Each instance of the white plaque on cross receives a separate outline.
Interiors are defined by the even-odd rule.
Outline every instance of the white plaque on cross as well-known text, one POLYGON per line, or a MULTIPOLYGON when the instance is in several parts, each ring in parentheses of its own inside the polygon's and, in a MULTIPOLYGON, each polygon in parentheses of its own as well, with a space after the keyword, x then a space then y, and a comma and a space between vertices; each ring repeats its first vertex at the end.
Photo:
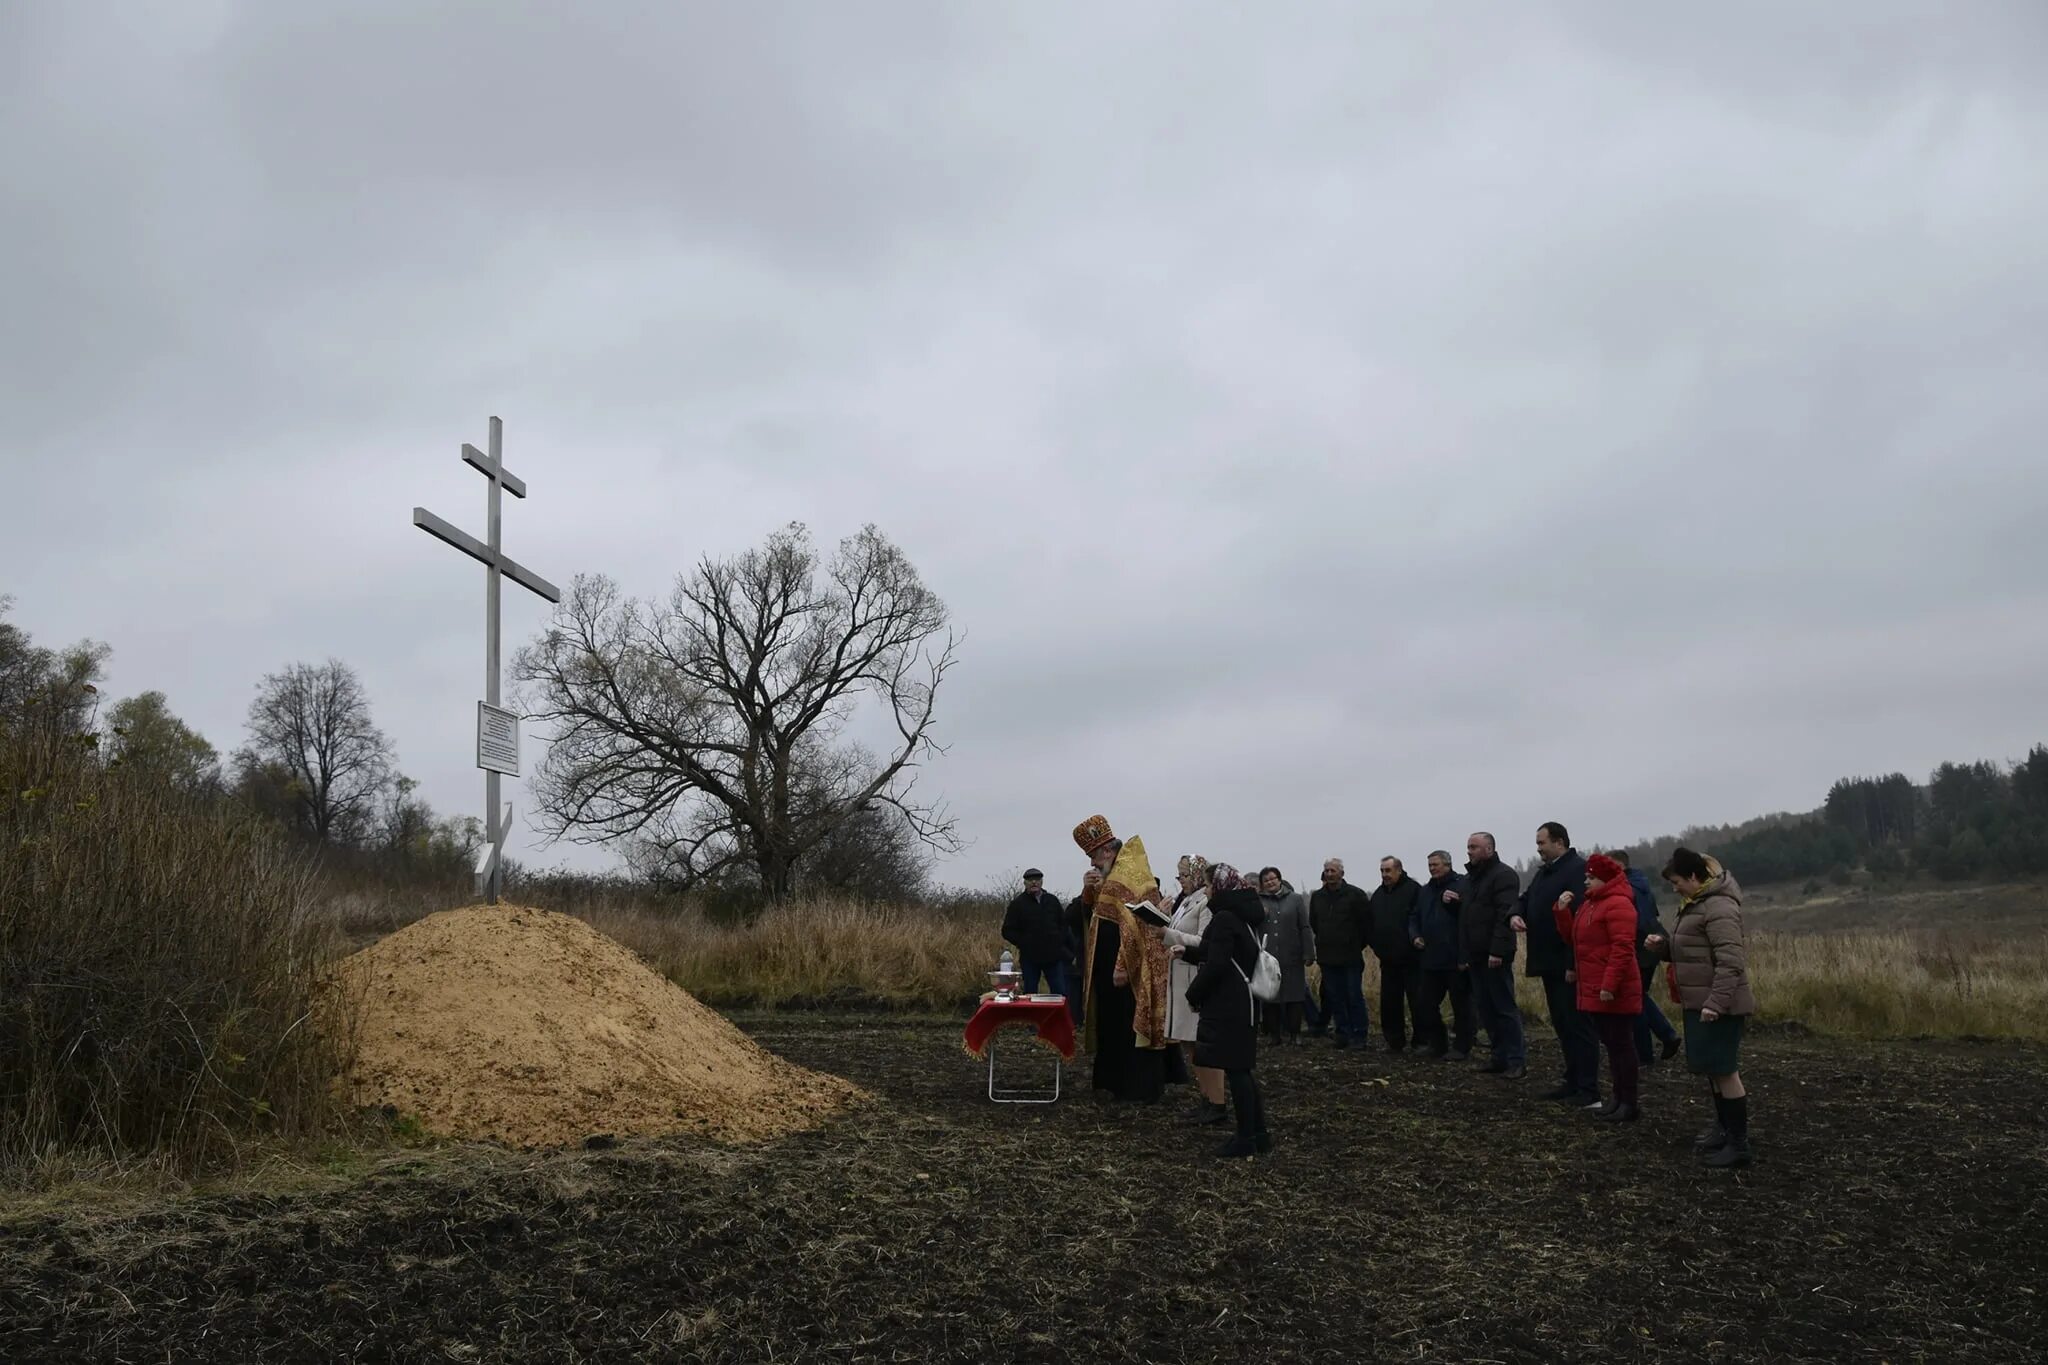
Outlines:
POLYGON ((477 728, 477 767, 488 771, 515 777, 520 775, 520 716, 515 712, 480 701, 478 705, 477 728))

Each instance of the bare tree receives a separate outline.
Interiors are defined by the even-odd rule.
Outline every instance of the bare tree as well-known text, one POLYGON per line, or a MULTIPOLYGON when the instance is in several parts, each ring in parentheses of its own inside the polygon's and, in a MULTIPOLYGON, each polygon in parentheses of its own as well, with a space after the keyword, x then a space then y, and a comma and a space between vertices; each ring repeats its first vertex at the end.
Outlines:
POLYGON ((799 872, 804 885, 872 901, 906 902, 920 899, 929 889, 930 862, 927 848, 889 808, 876 806, 856 813, 807 855, 799 872))
POLYGON ((295 822, 303 832, 323 842, 350 842, 367 829, 392 778, 392 749, 386 737, 372 724, 368 699, 357 676, 345 663, 331 659, 322 665, 298 664, 263 679, 247 720, 251 741, 237 763, 246 781, 251 774, 283 775, 295 822))
POLYGON ((579 577, 548 631, 513 661, 524 707, 554 728, 549 750, 532 783, 542 820, 555 836, 583 842, 623 841, 636 865, 684 887, 750 864, 767 899, 782 900, 794 892, 804 861, 855 818, 888 811, 929 849, 957 850, 955 825, 942 809, 913 797, 919 761, 939 751, 931 736, 938 690, 955 657, 945 608, 897 547, 871 526, 841 542, 829 561, 822 561, 803 525, 791 524, 761 547, 725 561, 707 558, 680 579, 665 604, 624 599, 608 578, 579 577), (880 755, 851 740, 847 730, 862 699, 873 699, 890 739, 880 755))

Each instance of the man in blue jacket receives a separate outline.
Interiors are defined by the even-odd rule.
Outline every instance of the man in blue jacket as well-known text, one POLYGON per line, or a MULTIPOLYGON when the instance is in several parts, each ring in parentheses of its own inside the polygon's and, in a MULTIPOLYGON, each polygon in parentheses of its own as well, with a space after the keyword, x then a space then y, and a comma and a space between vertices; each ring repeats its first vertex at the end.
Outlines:
POLYGON ((1420 984, 1418 1014, 1419 1046, 1426 1041, 1431 1057, 1461 1062, 1468 1061, 1475 1040, 1470 971, 1462 970, 1463 956, 1460 948, 1458 910, 1467 890, 1466 878, 1456 873, 1449 852, 1440 850, 1428 855, 1428 879, 1410 916, 1409 934, 1420 959, 1420 984), (1446 995, 1451 999, 1453 1027, 1447 1031, 1441 1010, 1446 995))
POLYGON ((1560 932, 1552 907, 1566 890, 1582 901, 1585 895, 1586 862, 1570 844, 1567 828, 1555 821, 1542 824, 1536 834, 1536 848, 1542 863, 1522 895, 1510 925, 1528 938, 1524 975, 1542 980, 1551 1024, 1563 1051, 1563 1071, 1558 1086, 1543 1097, 1591 1107, 1601 1103, 1598 1084, 1599 1042, 1591 1022, 1577 1008, 1573 949, 1560 932))
POLYGON ((1637 953, 1644 994, 1643 1009, 1636 1028, 1636 1042, 1640 1065, 1647 1067, 1655 1063, 1652 1035, 1662 1042, 1662 1060, 1669 1061, 1680 1049, 1679 1035, 1667 1016, 1655 1002, 1652 992, 1660 959, 1643 948, 1643 941, 1651 935, 1665 936, 1666 932, 1660 921, 1654 891, 1646 874, 1632 867, 1627 850, 1616 850, 1610 855, 1624 867, 1634 892, 1637 915, 1637 953))

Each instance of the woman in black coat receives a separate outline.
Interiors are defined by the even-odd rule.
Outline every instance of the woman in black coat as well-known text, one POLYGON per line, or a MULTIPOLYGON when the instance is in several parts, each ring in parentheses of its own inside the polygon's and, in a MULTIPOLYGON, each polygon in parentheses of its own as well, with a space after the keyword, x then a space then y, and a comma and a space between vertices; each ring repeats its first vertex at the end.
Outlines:
POLYGON ((1195 1064, 1224 1071, 1236 1118, 1237 1133, 1215 1153, 1220 1157, 1246 1157, 1271 1150, 1262 1097, 1253 1074, 1256 1048, 1255 1009, 1249 981, 1258 964, 1259 947, 1255 934, 1266 918, 1258 893, 1245 886, 1234 869, 1224 863, 1211 869, 1210 921, 1197 947, 1175 950, 1200 968, 1186 992, 1187 1003, 1200 1014, 1195 1047, 1195 1064))

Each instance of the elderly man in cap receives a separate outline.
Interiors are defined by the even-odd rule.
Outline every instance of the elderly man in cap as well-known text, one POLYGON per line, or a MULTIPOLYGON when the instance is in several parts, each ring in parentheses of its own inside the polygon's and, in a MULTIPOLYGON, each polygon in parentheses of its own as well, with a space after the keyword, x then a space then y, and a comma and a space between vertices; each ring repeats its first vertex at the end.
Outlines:
POLYGON ((1038 993, 1042 987, 1051 994, 1068 995, 1065 911, 1058 899, 1044 889, 1042 871, 1032 866, 1023 873, 1024 890, 1009 904, 1002 927, 1002 938, 1017 949, 1022 977, 1021 986, 1026 993, 1038 993))

